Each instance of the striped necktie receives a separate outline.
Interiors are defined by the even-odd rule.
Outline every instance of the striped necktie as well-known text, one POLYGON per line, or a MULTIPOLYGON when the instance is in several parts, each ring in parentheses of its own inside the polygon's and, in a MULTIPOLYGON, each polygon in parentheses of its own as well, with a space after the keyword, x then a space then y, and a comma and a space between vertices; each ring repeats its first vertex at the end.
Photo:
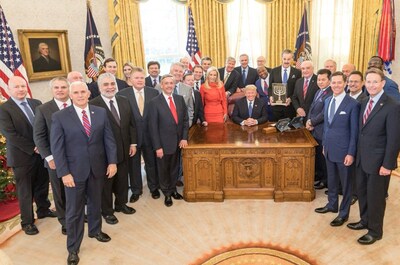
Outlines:
POLYGON ((85 131, 87 136, 90 137, 91 131, 91 126, 87 115, 85 110, 82 110, 82 120, 85 131))

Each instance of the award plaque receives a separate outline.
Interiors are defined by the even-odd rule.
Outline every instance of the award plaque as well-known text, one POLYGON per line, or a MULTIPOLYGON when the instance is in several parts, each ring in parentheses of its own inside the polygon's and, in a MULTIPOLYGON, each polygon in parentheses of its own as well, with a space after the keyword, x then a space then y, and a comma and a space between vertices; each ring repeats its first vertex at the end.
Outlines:
POLYGON ((273 103, 271 103, 272 106, 279 105, 286 105, 287 92, 286 85, 287 84, 279 83, 273 83, 272 86, 272 95, 269 95, 273 97, 273 103))

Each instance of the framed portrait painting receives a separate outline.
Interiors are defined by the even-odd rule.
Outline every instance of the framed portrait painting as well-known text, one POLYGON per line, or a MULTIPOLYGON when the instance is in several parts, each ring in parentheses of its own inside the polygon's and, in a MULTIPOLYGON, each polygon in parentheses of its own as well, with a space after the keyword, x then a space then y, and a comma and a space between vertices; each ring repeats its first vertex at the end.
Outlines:
POLYGON ((67 30, 41 30, 19 29, 18 34, 20 49, 24 64, 26 68, 27 74, 30 81, 44 80, 51 79, 58 76, 66 76, 71 69, 67 30))

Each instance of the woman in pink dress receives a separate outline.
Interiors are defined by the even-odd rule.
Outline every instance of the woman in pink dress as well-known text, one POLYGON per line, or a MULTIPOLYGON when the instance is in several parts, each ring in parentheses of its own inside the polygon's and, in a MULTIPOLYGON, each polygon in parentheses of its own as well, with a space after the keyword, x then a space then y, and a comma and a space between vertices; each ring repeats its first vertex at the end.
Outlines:
POLYGON ((203 101, 204 109, 204 113, 205 119, 208 123, 212 122, 219 123, 223 123, 227 120, 228 116, 227 107, 227 101, 224 87, 223 83, 220 79, 218 70, 214 67, 210 67, 207 71, 205 83, 201 85, 200 93, 203 101))

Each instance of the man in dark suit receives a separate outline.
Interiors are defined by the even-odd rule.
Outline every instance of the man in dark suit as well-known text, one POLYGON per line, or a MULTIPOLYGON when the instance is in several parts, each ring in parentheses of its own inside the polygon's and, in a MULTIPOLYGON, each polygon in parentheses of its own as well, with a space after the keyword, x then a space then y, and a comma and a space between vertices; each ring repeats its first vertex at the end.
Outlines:
POLYGON ((346 76, 341 72, 336 72, 331 75, 331 88, 333 92, 333 96, 326 99, 324 109, 324 119, 323 150, 326 160, 328 179, 328 204, 323 207, 315 209, 316 213, 338 212, 338 191, 339 183, 342 183, 343 197, 339 210, 339 215, 331 222, 331 226, 342 226, 348 219, 351 202, 351 191, 350 166, 353 164, 356 151, 358 129, 359 103, 344 92, 344 88, 346 83, 346 76))
POLYGON ((145 86, 154 88, 159 84, 161 79, 160 72, 160 65, 158 61, 149 61, 147 65, 147 69, 149 74, 145 79, 145 86))
MULTIPOLYGON (((103 63, 103 68, 104 72, 114 74, 112 75, 116 76, 117 70, 117 62, 112 58, 107 58, 103 63)), ((92 99, 100 95, 98 84, 97 82, 93 82, 88 85, 88 86, 90 93, 90 98, 88 99, 92 99)), ((116 78, 117 88, 118 90, 122 90, 123 88, 128 87, 128 84, 123 80, 116 78)))
POLYGON ((317 84, 319 89, 316 93, 312 102, 307 116, 306 127, 311 133, 319 145, 316 147, 315 164, 315 176, 314 189, 322 189, 326 188, 328 184, 326 164, 325 158, 323 154, 323 148, 322 144, 324 125, 324 108, 325 100, 332 95, 332 91, 330 87, 330 78, 331 74, 330 70, 326 69, 320 69, 317 73, 317 84))
POLYGON ((52 152, 56 166, 57 174, 62 180, 65 186, 66 206, 67 247, 69 254, 67 260, 68 264, 78 264, 79 260, 78 255, 84 233, 84 211, 86 198, 88 213, 88 234, 90 238, 95 238, 101 242, 107 242, 112 239, 101 230, 101 199, 105 176, 112 177, 117 173, 117 149, 113 133, 105 109, 87 104, 90 94, 85 82, 73 82, 70 86, 70 95, 73 105, 52 115, 52 126, 50 138, 52 152))
POLYGON ((235 104, 234 109, 232 115, 232 121, 240 125, 245 126, 251 126, 255 125, 262 124, 268 121, 266 106, 263 100, 257 98, 257 89, 255 85, 247 85, 244 89, 245 94, 244 98, 238 100, 235 104))
POLYGON ((258 79, 258 77, 257 70, 253 68, 248 65, 249 59, 247 54, 241 54, 239 58, 241 66, 234 68, 239 74, 240 75, 238 87, 243 88, 248 85, 251 84, 255 85, 255 83, 258 79))
POLYGON ((13 76, 9 78, 8 87, 10 98, 0 106, 0 130, 7 140, 6 144, 7 150, 7 165, 13 169, 16 182, 17 192, 21 217, 21 222, 22 230, 28 235, 34 235, 39 232, 37 228, 34 224, 33 199, 37 206, 37 216, 39 219, 47 217, 56 217, 56 214, 49 210, 50 204, 48 197, 49 176, 47 171, 44 167, 44 163, 34 142, 33 137, 33 131, 34 113, 36 109, 41 103, 39 100, 27 98, 27 85, 26 80, 18 76, 13 76))
POLYGON ((234 69, 236 61, 234 57, 228 57, 226 60, 226 66, 218 69, 221 81, 224 82, 224 85, 227 97, 228 97, 236 92, 237 92, 238 87, 240 80, 240 74, 235 70, 234 69))
POLYGON ((212 61, 211 57, 205 56, 203 57, 202 57, 200 65, 202 66, 203 70, 203 81, 205 80, 206 74, 208 70, 212 65, 212 61))
POLYGON ((144 161, 147 181, 147 185, 151 193, 152 199, 157 199, 160 197, 158 176, 156 168, 156 161, 154 152, 151 145, 150 134, 148 127, 149 113, 149 103, 153 98, 158 96, 159 92, 155 89, 147 86, 145 86, 145 78, 144 69, 136 67, 132 69, 130 80, 134 86, 122 90, 117 94, 124 96, 128 99, 130 106, 130 110, 135 121, 137 139, 136 154, 131 158, 129 168, 130 186, 132 193, 130 198, 130 202, 136 202, 139 198, 143 191, 142 175, 141 170, 141 157, 143 156, 144 161))
POLYGON ((60 62, 57 61, 50 57, 49 53, 50 53, 48 45, 46 43, 42 42, 43 43, 39 43, 38 48, 39 57, 35 60, 32 63, 34 73, 35 72, 54 71, 61 70, 61 66, 60 62))
POLYGON ((357 147, 358 147, 356 164, 357 170, 357 190, 361 221, 354 223, 349 223, 348 227, 355 230, 368 229, 367 233, 358 239, 359 244, 372 244, 377 240, 381 240, 383 233, 383 222, 386 205, 386 195, 388 190, 391 171, 397 168, 397 159, 400 147, 400 105, 395 99, 390 97, 384 90, 385 82, 385 77, 382 71, 378 69, 370 68, 365 75, 365 85, 370 97, 362 102, 359 118, 359 135, 357 147))
POLYGON ((109 224, 114 224, 118 223, 118 219, 114 216, 114 209, 113 205, 115 204, 115 211, 127 214, 135 214, 135 209, 126 205, 128 198, 128 178, 129 160, 136 152, 136 132, 134 120, 131 113, 129 102, 125 97, 116 95, 116 83, 115 76, 109 73, 103 73, 98 77, 98 82, 101 95, 90 101, 90 104, 101 107, 107 110, 107 113, 114 136, 117 146, 117 174, 111 178, 105 178, 104 183, 101 206, 102 206, 102 214, 105 220, 109 224), (113 193, 115 196, 115 203, 113 203, 113 193))
POLYGON ((298 117, 299 116, 306 117, 308 113, 310 107, 314 99, 315 94, 319 89, 317 83, 317 76, 313 73, 314 69, 312 61, 304 61, 301 65, 301 69, 303 77, 297 80, 295 85, 294 92, 292 98, 292 103, 298 117))
POLYGON ((296 115, 293 107, 291 104, 291 98, 293 94, 295 85, 297 79, 301 78, 301 72, 297 69, 291 66, 293 58, 293 54, 291 50, 284 50, 282 53, 282 65, 272 69, 270 73, 269 86, 269 92, 271 104, 274 103, 272 95, 273 91, 272 86, 273 83, 283 83, 287 85, 287 98, 285 106, 281 106, 277 105, 272 107, 274 121, 284 118, 292 118, 296 115))
POLYGON ((205 81, 203 75, 203 68, 199 65, 195 65, 192 70, 193 70, 193 72, 194 82, 193 87, 196 91, 200 91, 200 88, 201 86, 204 82, 205 81))
POLYGON ((52 114, 71 105, 71 101, 69 97, 69 82, 63 77, 56 77, 50 81, 50 88, 53 95, 53 99, 36 108, 34 127, 34 140, 41 156, 45 161, 45 167, 47 168, 50 179, 54 202, 59 223, 62 225, 61 230, 62 234, 66 235, 65 212, 65 197, 64 186, 61 180, 57 175, 54 159, 50 147, 50 142, 51 122, 52 114))
POLYGON ((260 99, 265 103, 268 115, 268 120, 271 120, 270 121, 274 119, 273 116, 271 105, 268 92, 269 90, 269 75, 268 68, 264 66, 258 66, 257 71, 259 78, 256 82, 255 84, 257 88, 257 92, 260 99))
MULTIPOLYGON (((193 120, 191 124, 191 126, 195 125, 198 123, 204 126, 207 126, 208 124, 204 119, 204 112, 203 105, 200 92, 194 88, 195 80, 194 78, 195 74, 193 73, 189 73, 184 75, 182 82, 186 85, 192 88, 192 92, 193 102, 194 107, 193 120)), ((201 66, 197 66, 197 70, 202 70, 201 66)))
POLYGON ((187 109, 183 97, 173 93, 175 82, 172 75, 166 75, 162 77, 161 84, 162 93, 158 96, 152 99, 149 105, 150 112, 149 119, 149 129, 153 148, 156 152, 159 177, 161 190, 165 196, 164 204, 168 207, 173 206, 172 198, 179 200, 184 199, 176 190, 176 186, 179 164, 179 149, 187 146, 189 123, 187 109))

